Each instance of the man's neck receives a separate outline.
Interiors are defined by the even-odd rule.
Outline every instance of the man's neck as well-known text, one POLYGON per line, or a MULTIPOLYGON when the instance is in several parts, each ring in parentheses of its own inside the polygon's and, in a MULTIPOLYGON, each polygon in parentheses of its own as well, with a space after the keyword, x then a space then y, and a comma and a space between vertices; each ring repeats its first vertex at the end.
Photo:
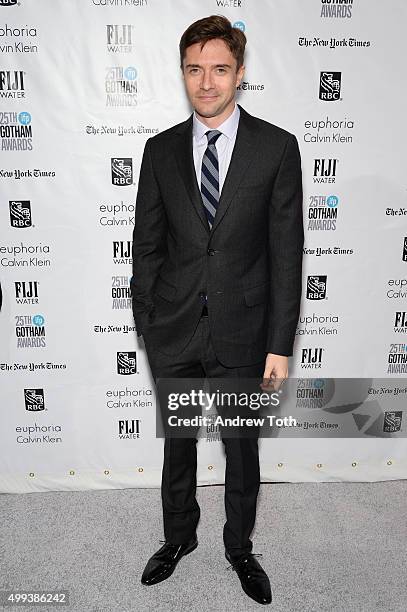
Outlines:
POLYGON ((198 120, 211 129, 215 129, 218 127, 232 115, 235 109, 236 104, 234 100, 230 107, 228 107, 219 115, 212 117, 204 117, 198 114, 195 109, 195 114, 198 120))

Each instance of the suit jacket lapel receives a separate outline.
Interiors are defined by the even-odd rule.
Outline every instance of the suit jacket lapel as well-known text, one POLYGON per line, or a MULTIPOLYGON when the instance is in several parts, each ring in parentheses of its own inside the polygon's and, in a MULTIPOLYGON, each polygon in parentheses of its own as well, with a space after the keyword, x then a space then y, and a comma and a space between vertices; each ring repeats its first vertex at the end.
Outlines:
POLYGON ((256 136, 255 132, 257 127, 251 116, 239 105, 240 113, 239 125, 237 132, 235 144, 226 177, 223 186, 211 233, 212 234, 223 218, 244 175, 253 158, 253 152, 256 136))
POLYGON ((177 133, 178 140, 175 149, 178 168, 184 182, 193 205, 208 235, 210 230, 203 206, 200 190, 197 183, 193 157, 192 130, 192 115, 179 129, 177 133))

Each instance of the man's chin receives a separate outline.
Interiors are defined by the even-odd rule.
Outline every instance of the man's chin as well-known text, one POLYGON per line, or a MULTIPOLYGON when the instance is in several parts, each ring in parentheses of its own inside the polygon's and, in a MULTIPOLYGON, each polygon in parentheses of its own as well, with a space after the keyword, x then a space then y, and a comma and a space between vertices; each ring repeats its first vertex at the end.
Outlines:
POLYGON ((206 118, 210 118, 215 117, 221 114, 225 107, 221 106, 213 106, 209 104, 207 105, 198 105, 194 106, 194 108, 197 114, 201 116, 206 118))

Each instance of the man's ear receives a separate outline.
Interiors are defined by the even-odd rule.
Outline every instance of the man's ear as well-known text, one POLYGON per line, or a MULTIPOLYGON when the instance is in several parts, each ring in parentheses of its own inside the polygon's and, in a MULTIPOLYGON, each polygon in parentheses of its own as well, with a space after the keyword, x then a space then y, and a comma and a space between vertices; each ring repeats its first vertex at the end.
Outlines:
POLYGON ((238 69, 237 74, 237 81, 236 86, 237 88, 240 84, 243 78, 245 71, 245 66, 243 65, 238 69))

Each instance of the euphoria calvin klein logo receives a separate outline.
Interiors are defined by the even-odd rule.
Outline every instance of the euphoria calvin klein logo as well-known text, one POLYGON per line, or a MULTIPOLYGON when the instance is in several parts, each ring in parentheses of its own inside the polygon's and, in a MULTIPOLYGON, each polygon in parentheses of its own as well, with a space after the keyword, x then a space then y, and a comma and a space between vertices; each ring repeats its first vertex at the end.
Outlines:
POLYGON ((15 287, 15 299, 18 304, 38 304, 38 289, 39 281, 17 281, 14 283, 15 287))
POLYGON ((107 51, 114 53, 128 53, 132 52, 132 33, 134 26, 129 24, 125 25, 116 25, 110 24, 106 25, 106 29, 107 51))
POLYGON ((111 162, 112 184, 116 186, 128 186, 133 184, 133 162, 132 158, 111 158, 111 162))
POLYGON ((301 351, 301 368, 315 369, 321 368, 322 362, 322 357, 324 349, 321 347, 316 348, 303 348, 301 351))
POLYGON ((312 300, 321 300, 326 298, 327 275, 313 275, 307 277, 307 293, 306 298, 312 300))
POLYGON ((11 226, 15 228, 24 228, 32 226, 31 209, 30 201, 21 201, 12 200, 14 201, 9 201, 10 219, 11 226))
POLYGON ((341 81, 341 72, 324 72, 326 71, 320 73, 319 99, 325 101, 336 101, 340 99, 341 81))
POLYGON ((332 158, 326 159, 322 158, 314 159, 314 166, 313 177, 314 183, 334 183, 336 179, 336 173, 337 169, 338 159, 332 158))
POLYGON ((132 419, 130 420, 118 420, 118 435, 119 439, 132 439, 140 437, 140 419, 132 419))
POLYGON ((130 279, 126 276, 112 276, 112 285, 111 289, 112 305, 112 309, 131 309, 132 305, 131 295, 130 288, 130 279))
POLYGON ((44 389, 24 389, 25 407, 27 411, 41 411, 45 409, 44 396, 44 389))
POLYGON ((113 262, 116 264, 132 264, 132 241, 113 241, 113 262))
POLYGON ((387 432, 391 433, 396 432, 401 430, 402 416, 402 411, 385 411, 384 415, 383 432, 387 432))
POLYGON ((28 315, 19 315, 15 317, 16 321, 16 326, 15 328, 17 340, 17 348, 33 348, 44 347, 46 346, 45 331, 45 318, 39 314, 34 316, 28 315))
POLYGON ((402 260, 407 262, 407 237, 404 237, 403 247, 402 260))
POLYGON ((136 351, 131 351, 129 352, 117 352, 117 373, 121 375, 129 375, 136 374, 137 372, 136 351))
POLYGON ((0 70, 0 98, 7 98, 11 99, 24 98, 25 96, 25 92, 24 71, 20 71, 0 70))

